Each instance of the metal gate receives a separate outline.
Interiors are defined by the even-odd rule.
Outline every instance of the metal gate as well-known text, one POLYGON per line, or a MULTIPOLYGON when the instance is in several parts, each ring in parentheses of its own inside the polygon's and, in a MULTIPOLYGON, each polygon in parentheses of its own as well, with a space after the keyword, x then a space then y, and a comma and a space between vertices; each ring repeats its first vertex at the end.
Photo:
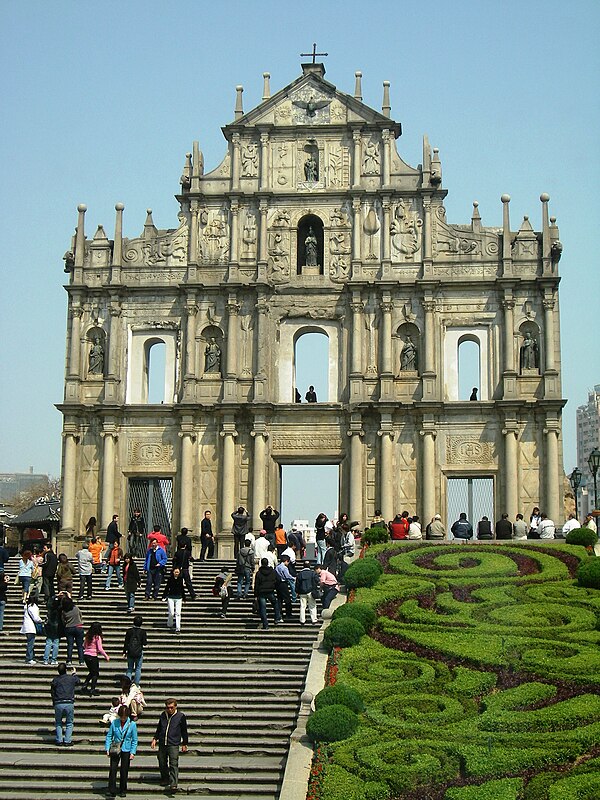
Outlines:
POLYGON ((140 508, 145 521, 147 530, 151 531, 154 525, 158 524, 164 534, 171 538, 172 515, 173 509, 173 481, 169 478, 130 478, 129 483, 129 491, 128 506, 130 519, 135 508, 140 508))
POLYGON ((493 522, 495 518, 494 513, 494 481, 492 477, 468 477, 464 478, 447 478, 447 526, 449 530, 454 521, 458 520, 460 513, 465 512, 476 533, 477 527, 477 522, 485 515, 493 522))

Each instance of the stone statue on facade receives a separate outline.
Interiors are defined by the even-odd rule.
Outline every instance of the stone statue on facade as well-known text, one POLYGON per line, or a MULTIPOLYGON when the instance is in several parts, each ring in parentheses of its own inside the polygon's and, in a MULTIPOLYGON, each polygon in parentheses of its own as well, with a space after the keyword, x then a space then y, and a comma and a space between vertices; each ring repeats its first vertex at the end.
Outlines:
POLYGON ((317 239, 311 226, 308 231, 308 235, 306 237, 304 242, 305 248, 305 266, 318 266, 318 246, 317 239))
POLYGON ((97 337, 93 340, 93 344, 90 350, 89 357, 89 368, 88 370, 89 374, 102 375, 104 372, 104 350, 99 338, 97 337))
POLYGON ((520 348, 520 366, 522 370, 537 369, 539 366, 539 353, 537 341, 533 338, 529 332, 525 332, 523 342, 520 348))
POLYGON ((211 337, 205 349, 205 366, 204 373, 220 373, 221 361, 221 350, 214 337, 211 337))
POLYGON ((401 352, 400 361, 400 367, 401 371, 416 371, 417 367, 418 353, 416 345, 413 342, 411 336, 407 336, 406 340, 401 352))
POLYGON ((305 160, 304 169, 305 177, 306 181, 314 182, 318 181, 319 176, 319 172, 318 163, 313 153, 311 153, 306 161, 305 160))
POLYGON ((63 259, 65 263, 64 270, 65 273, 69 273, 74 271, 75 265, 75 257, 73 252, 69 250, 64 254, 63 259))

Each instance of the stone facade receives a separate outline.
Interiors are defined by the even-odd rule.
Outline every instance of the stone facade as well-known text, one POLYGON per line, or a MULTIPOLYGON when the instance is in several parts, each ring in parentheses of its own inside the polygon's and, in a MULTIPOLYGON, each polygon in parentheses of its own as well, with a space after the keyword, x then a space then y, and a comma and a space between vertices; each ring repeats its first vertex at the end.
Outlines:
POLYGON ((91 240, 84 235, 84 205, 64 268, 70 275, 63 438, 63 544, 78 537, 87 518, 94 514, 103 528, 118 511, 123 529, 132 506, 132 485, 151 478, 170 488, 169 525, 197 530, 205 507, 213 510, 222 556, 231 554, 230 514, 239 503, 249 507, 255 523, 266 502, 278 502, 281 464, 325 463, 340 464, 340 506, 356 520, 367 520, 379 506, 388 519, 401 508, 416 509, 424 520, 446 510, 448 477, 492 477, 497 512, 526 513, 537 503, 556 519, 562 506, 561 390, 557 268, 561 247, 555 220, 548 218, 548 195, 542 195, 542 231, 536 233, 526 217, 517 232, 510 229, 508 196, 503 196, 503 228, 484 227, 476 204, 469 224, 455 225, 446 220, 441 158, 424 137, 422 165, 406 165, 395 148, 402 126, 390 118, 389 84, 385 81, 382 112, 363 105, 359 72, 353 97, 326 82, 322 64, 304 64, 301 77, 271 96, 267 74, 262 104, 246 114, 242 108, 242 87, 238 87, 234 121, 223 129, 229 147, 221 165, 206 175, 198 142, 187 156, 181 181, 179 222, 175 229, 157 230, 150 210, 139 238, 122 237, 123 206, 117 203, 114 241, 99 227, 91 240), (294 345, 303 332, 324 332, 329 338, 329 397, 311 406, 293 403, 294 345), (458 394, 458 349, 463 341, 474 341, 480 349, 479 401, 461 401, 458 394), (165 344, 164 402, 148 404, 148 362, 155 343, 165 344))

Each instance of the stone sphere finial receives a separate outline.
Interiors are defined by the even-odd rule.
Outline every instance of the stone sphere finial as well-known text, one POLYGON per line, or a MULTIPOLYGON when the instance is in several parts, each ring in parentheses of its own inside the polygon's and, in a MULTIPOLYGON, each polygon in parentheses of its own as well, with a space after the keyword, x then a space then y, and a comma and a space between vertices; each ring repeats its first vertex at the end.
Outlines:
POLYGON ((509 203, 511 199, 509 194, 503 194, 501 197, 501 198, 502 203, 509 203))
POLYGON ((386 87, 390 87, 390 85, 391 85, 389 80, 384 80, 383 82, 383 86, 386 87))
POLYGON ((355 77, 362 77, 362 71, 355 71, 355 77))
POLYGON ((152 214, 152 210, 151 208, 147 208, 147 213, 148 215, 152 214))
POLYGON ((542 193, 540 196, 540 201, 544 203, 549 201, 551 199, 550 198, 549 194, 545 193, 542 193))
POLYGON ((301 703, 305 705, 310 705, 314 699, 314 695, 309 691, 304 691, 301 695, 301 703))
POLYGON ((529 219, 529 215, 524 215, 523 219, 525 220, 523 221, 528 221, 529 219))
POLYGON ((550 218, 550 222, 551 224, 555 224, 557 218, 555 216, 551 216, 550 218))
POLYGON ((477 201, 473 201, 473 203, 472 203, 474 208, 478 208, 479 204, 479 202, 477 201))
POLYGON ((118 211, 123 211, 125 206, 124 205, 123 203, 119 202, 118 201, 115 205, 115 210, 118 211))
POLYGON ((269 72, 263 72, 263 78, 269 78, 271 77, 269 72))
POLYGON ((87 211, 87 207, 84 203, 80 204, 77 207, 78 212, 83 212, 87 211))

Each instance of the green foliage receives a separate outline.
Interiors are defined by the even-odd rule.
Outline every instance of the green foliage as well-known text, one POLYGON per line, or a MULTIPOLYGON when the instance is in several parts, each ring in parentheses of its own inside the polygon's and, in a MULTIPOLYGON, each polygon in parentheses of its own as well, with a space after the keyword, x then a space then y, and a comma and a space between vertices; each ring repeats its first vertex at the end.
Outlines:
POLYGON ((461 695, 464 697, 476 697, 484 694, 491 690, 495 687, 497 680, 497 675, 493 672, 479 671, 466 668, 466 667, 459 666, 454 669, 454 680, 448 684, 446 688, 449 693, 461 695))
POLYGON ((335 647, 350 647, 358 643, 365 633, 365 630, 361 623, 355 619, 349 618, 340 618, 332 621, 325 631, 324 636, 324 642, 330 652, 335 647))
POLYGON ((336 742, 347 738, 353 735, 358 727, 358 718, 356 714, 344 705, 330 705, 315 711, 307 720, 307 735, 312 742, 336 742))
POLYGON ((597 533, 587 528, 577 528, 570 531, 565 538, 566 543, 572 545, 577 545, 587 547, 592 546, 598 543, 598 537, 597 533))
POLYGON ((477 786, 471 786, 450 788, 444 796, 444 800, 519 800, 523 786, 523 779, 515 778, 510 779, 492 780, 477 786))
POLYGON ((577 571, 577 581, 579 586, 597 589, 600 589, 600 558, 593 557, 581 563, 577 571))
POLYGON ((376 526, 374 527, 365 529, 361 536, 361 544, 373 545, 389 542, 389 533, 386 527, 376 526))
POLYGON ((375 558, 366 557, 355 561, 349 566, 344 575, 344 579, 345 583, 348 588, 371 587, 375 584, 383 572, 381 564, 375 558))
POLYGON ((350 602, 337 607, 333 615, 333 619, 348 618, 352 618, 358 620, 363 626, 365 632, 369 632, 376 622, 377 617, 376 613, 372 607, 365 603, 357 602, 350 602))
POLYGON ((345 706, 357 714, 364 711, 364 703, 360 693, 354 689, 338 681, 334 685, 326 687, 315 696, 315 706, 317 710, 332 705, 341 705, 345 706))

